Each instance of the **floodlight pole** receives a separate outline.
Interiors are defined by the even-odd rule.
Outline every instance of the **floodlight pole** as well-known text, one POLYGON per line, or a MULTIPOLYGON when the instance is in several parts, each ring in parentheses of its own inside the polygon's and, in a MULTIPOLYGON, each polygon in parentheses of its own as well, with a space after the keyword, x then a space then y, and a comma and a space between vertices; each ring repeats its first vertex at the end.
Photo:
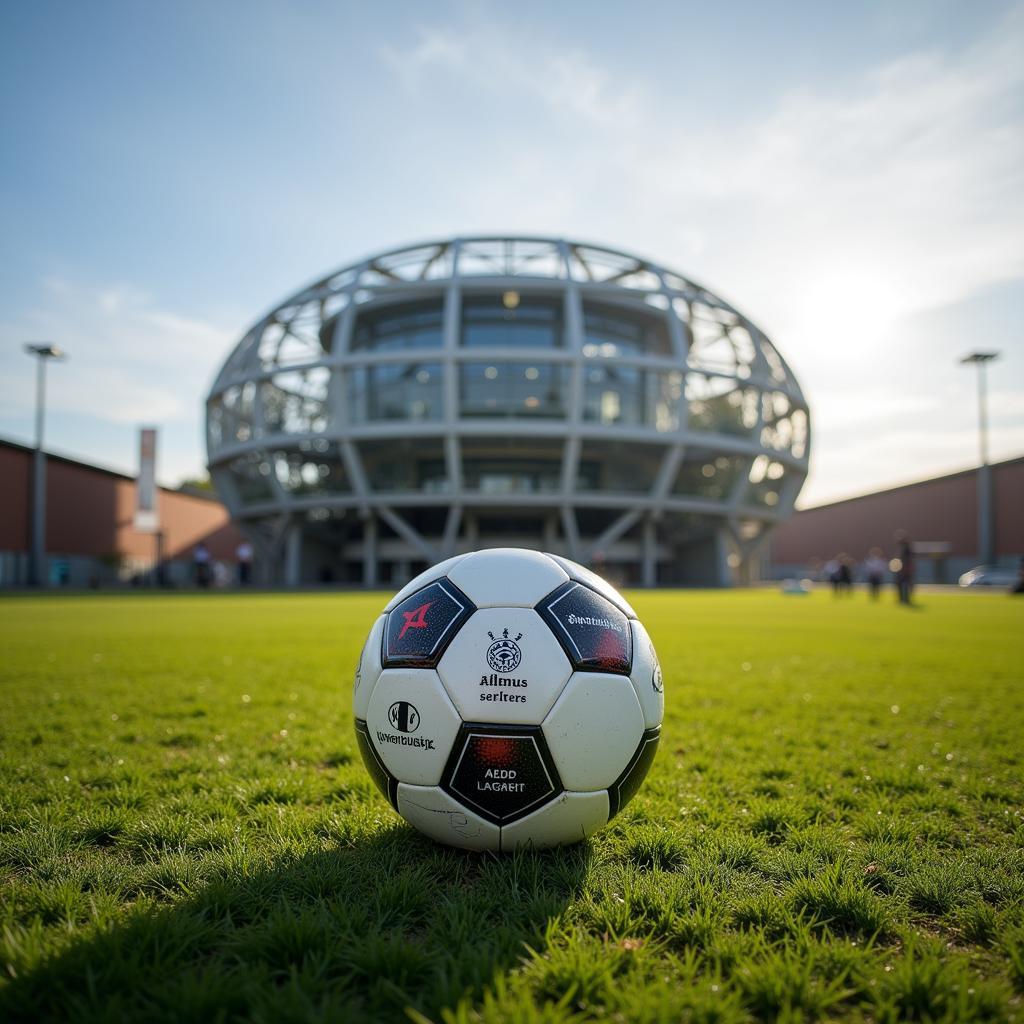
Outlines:
POLYGON ((977 351, 965 356, 959 361, 963 364, 976 364, 978 373, 979 435, 980 461, 978 472, 978 545, 980 562, 986 566, 995 562, 991 471, 988 453, 988 425, 986 364, 998 358, 999 352, 977 351))
POLYGON ((40 587, 45 586, 46 532, 46 461, 43 446, 44 438, 46 362, 51 359, 63 360, 67 356, 58 346, 46 343, 29 343, 24 346, 26 352, 37 358, 35 426, 35 446, 33 456, 33 487, 31 541, 29 571, 29 585, 40 587))

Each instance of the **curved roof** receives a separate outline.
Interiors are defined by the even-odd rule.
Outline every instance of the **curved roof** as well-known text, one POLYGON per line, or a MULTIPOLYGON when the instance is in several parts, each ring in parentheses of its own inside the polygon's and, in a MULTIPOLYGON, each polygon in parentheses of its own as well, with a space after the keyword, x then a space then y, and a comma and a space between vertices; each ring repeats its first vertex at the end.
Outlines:
POLYGON ((714 371, 720 358, 749 365, 752 375, 763 377, 798 401, 804 397, 786 362, 762 332, 725 300, 693 280, 648 259, 603 246, 568 239, 536 236, 471 236, 426 242, 390 250, 339 268, 288 297, 258 321, 246 333, 225 362, 211 390, 215 394, 240 379, 264 372, 315 364, 326 354, 325 325, 334 325, 344 311, 387 296, 389 300, 437 294, 446 284, 457 283, 467 291, 479 283, 543 289, 571 285, 583 292, 615 299, 648 303, 652 308, 674 311, 686 337, 683 355, 693 368, 714 371), (749 359, 726 351, 737 344, 751 350, 749 359))

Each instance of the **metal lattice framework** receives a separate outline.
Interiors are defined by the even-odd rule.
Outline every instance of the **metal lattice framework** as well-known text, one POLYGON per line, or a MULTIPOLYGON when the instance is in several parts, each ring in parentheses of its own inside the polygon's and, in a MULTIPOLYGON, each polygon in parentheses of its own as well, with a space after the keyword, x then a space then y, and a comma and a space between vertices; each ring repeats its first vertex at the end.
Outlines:
POLYGON ((548 516, 542 543, 584 562, 635 536, 643 583, 653 583, 694 530, 715 530, 734 566, 750 555, 772 523, 790 513, 807 471, 810 444, 809 413, 798 383, 775 347, 753 323, 703 286, 650 261, 599 246, 548 238, 479 237, 450 239, 384 253, 334 272, 275 307, 246 333, 220 371, 208 397, 207 436, 210 472, 230 511, 288 578, 298 581, 302 532, 341 516, 358 523, 365 582, 376 582, 378 522, 417 560, 435 561, 487 539, 467 524, 476 512, 531 509, 548 516), (433 509, 440 526, 415 524, 423 509, 433 509), (389 449, 405 453, 397 470, 385 461, 389 449), (514 443, 502 464, 494 449, 514 443))

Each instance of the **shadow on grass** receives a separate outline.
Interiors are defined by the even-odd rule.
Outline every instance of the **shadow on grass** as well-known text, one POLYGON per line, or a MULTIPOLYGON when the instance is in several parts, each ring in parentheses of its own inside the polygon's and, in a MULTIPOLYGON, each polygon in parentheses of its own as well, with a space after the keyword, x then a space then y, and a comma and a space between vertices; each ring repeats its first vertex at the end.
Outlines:
POLYGON ((11 981, 0 993, 0 1018, 9 1021, 68 1020, 317 1020, 360 1021, 405 1020, 410 1007, 434 1019, 465 995, 474 996, 500 972, 514 966, 525 954, 524 944, 543 949, 547 929, 581 887, 592 857, 589 846, 500 857, 468 854, 434 845, 404 826, 396 826, 370 840, 342 848, 312 853, 267 866, 248 866, 242 852, 228 854, 200 891, 162 907, 129 911, 117 923, 95 931, 11 981))

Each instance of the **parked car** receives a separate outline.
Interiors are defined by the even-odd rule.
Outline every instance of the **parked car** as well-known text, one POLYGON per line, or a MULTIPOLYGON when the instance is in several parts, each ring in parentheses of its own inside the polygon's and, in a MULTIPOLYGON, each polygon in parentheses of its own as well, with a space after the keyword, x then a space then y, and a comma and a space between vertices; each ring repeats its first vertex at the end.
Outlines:
POLYGON ((1018 574, 1014 569, 994 566, 979 566, 971 569, 961 575, 958 582, 961 587, 989 587, 1008 588, 1016 583, 1018 579, 1018 574))

